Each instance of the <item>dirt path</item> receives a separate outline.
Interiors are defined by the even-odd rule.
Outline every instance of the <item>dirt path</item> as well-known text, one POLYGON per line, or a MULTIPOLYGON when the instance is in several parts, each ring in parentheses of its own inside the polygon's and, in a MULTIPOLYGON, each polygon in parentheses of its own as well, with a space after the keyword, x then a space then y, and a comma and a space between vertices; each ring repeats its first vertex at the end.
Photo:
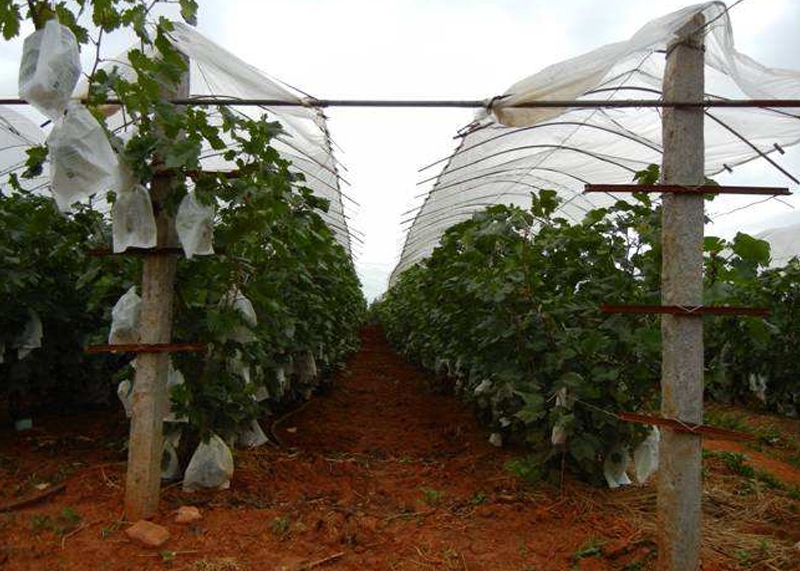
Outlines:
MULTIPOLYGON (((104 453, 100 438, 68 437, 84 446, 74 456, 0 438, 3 454, 20 458, 13 472, 1 473, 0 484, 16 481, 34 470, 42 480, 79 457, 84 463, 67 474, 67 491, 40 505, 0 517, 0 569, 182 569, 202 571, 330 569, 344 571, 447 569, 470 571, 532 571, 652 569, 655 493, 653 486, 611 492, 568 482, 563 491, 549 485, 529 486, 510 474, 504 466, 516 452, 492 447, 472 411, 453 396, 437 392, 430 376, 410 365, 389 349, 379 329, 372 327, 363 332, 363 347, 325 393, 317 396, 275 428, 285 448, 264 447, 236 453, 236 471, 229 491, 183 494, 176 485, 166 489, 156 522, 168 527, 172 537, 161 554, 141 548, 126 539, 119 519, 124 478, 124 455, 104 453), (199 505, 204 517, 196 526, 181 526, 171 521, 175 508, 187 504, 199 505), (67 532, 60 528, 66 507, 81 517, 67 532)), ((737 568, 716 560, 732 546, 717 544, 707 551, 705 571, 737 568)), ((107 414, 90 427, 73 428, 86 435, 108 433, 107 414)), ((736 526, 729 513, 718 516, 725 531, 736 526)), ((125 420, 117 417, 114 431, 124 435, 125 420)), ((769 522, 792 516, 776 510, 769 522)), ((752 498, 764 510, 764 499, 752 498)), ((61 431, 72 426, 61 420, 61 431)))

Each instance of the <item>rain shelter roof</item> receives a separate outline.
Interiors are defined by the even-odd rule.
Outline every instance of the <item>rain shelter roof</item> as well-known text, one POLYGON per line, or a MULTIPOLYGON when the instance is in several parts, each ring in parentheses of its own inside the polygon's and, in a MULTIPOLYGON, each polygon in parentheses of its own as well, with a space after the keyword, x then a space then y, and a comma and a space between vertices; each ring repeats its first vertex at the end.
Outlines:
MULTIPOLYGON (((282 157, 291 161, 294 170, 305 175, 305 185, 317 195, 330 201, 329 211, 320 213, 333 232, 338 242, 351 254, 351 238, 342 198, 340 169, 333 152, 333 145, 322 110, 311 105, 313 98, 274 79, 217 45, 188 25, 176 21, 171 37, 176 48, 190 59, 190 97, 198 96, 237 99, 262 99, 295 102, 296 106, 267 107, 230 105, 229 110, 257 119, 267 113, 269 120, 279 121, 285 132, 273 144, 282 157)), ((4 174, 22 170, 26 158, 25 148, 43 143, 47 133, 32 121, 9 107, 0 106, 0 171, 4 174)), ((203 170, 233 170, 236 164, 222 159, 223 151, 215 151, 209 148, 200 156, 203 170)), ((117 67, 119 73, 135 79, 133 71, 128 64, 125 53, 102 65, 108 68, 117 67)), ((116 109, 110 106, 107 113, 113 114, 108 120, 109 127, 120 134, 131 126, 125 124, 121 113, 115 113, 116 109)), ((49 177, 43 176, 36 180, 24 183, 26 187, 44 191, 49 185, 49 177)), ((85 97, 87 86, 83 81, 75 90, 74 98, 85 97)), ((209 109, 211 118, 221 119, 217 111, 209 109)))
POLYGON ((771 267, 781 267, 787 264, 792 258, 800 256, 800 223, 796 223, 785 226, 769 229, 760 233, 755 236, 770 243, 771 251, 771 267))
MULTIPOLYGON (((27 157, 25 150, 30 147, 43 144, 45 135, 41 128, 29 118, 6 106, 0 106, 0 177, 4 180, 9 174, 22 170, 27 157)), ((42 179, 34 182, 34 186, 39 186, 47 183, 42 179)))
MULTIPOLYGON (((610 184, 631 183, 634 173, 662 160, 661 108, 526 108, 513 105, 541 101, 660 99, 666 49, 679 34, 700 11, 705 16, 705 89, 709 99, 800 99, 800 72, 766 67, 736 51, 727 7, 721 2, 709 2, 682 9, 647 23, 627 41, 617 42, 548 67, 510 87, 504 94, 489 101, 488 110, 462 132, 460 143, 452 156, 429 166, 443 165, 439 174, 422 181, 434 183, 410 224, 400 258, 390 280, 391 286, 403 271, 431 254, 446 228, 469 218, 476 212, 494 204, 530 205, 530 191, 544 188, 556 190, 564 200, 557 215, 577 221, 590 209, 609 205, 625 195, 582 194, 585 183, 610 184)), ((800 142, 800 108, 709 108, 705 112, 705 170, 708 177, 768 154, 800 142)))

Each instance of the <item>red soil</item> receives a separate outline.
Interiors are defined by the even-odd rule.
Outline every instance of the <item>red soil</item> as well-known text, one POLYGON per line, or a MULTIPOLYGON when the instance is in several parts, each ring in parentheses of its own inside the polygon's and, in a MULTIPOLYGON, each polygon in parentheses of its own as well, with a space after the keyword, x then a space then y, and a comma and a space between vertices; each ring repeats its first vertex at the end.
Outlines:
POLYGON ((792 485, 800 488, 800 469, 784 462, 775 459, 766 454, 752 449, 737 442, 706 440, 703 445, 705 449, 712 451, 723 451, 741 453, 746 457, 746 463, 753 466, 758 469, 765 470, 773 475, 786 484, 792 485))
MULTIPOLYGON (((605 498, 609 493, 570 483, 563 492, 548 486, 529 487, 503 467, 516 453, 493 447, 471 411, 454 397, 436 392, 431 377, 406 363, 389 349, 378 328, 365 329, 362 349, 335 380, 329 394, 315 397, 303 408, 281 422, 276 431, 286 448, 265 447, 236 453, 236 471, 229 491, 184 494, 176 485, 163 491, 160 511, 152 520, 167 527, 172 535, 162 554, 131 543, 122 531, 128 524, 120 523, 124 478, 124 453, 104 445, 124 436, 125 419, 108 415, 56 421, 28 437, 0 431, 0 505, 35 471, 40 481, 66 480, 66 491, 34 506, 0 515, 0 569, 86 570, 91 569, 298 570, 302 569, 367 570, 452 569, 475 571, 612 570, 641 561, 640 570, 653 568, 653 541, 605 498), (197 525, 181 526, 172 521, 175 508, 188 503, 201 507, 203 518, 197 525), (81 516, 81 522, 58 532, 59 517, 68 506, 81 516), (602 545, 602 557, 586 548, 602 545)), ((733 569, 717 562, 707 562, 703 569, 733 569)))

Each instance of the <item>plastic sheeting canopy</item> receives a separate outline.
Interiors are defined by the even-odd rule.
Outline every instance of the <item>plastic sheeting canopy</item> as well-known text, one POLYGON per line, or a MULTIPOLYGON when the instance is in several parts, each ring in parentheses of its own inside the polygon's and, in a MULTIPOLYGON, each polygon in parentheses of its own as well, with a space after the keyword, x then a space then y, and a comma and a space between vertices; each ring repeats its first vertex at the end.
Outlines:
MULTIPOLYGON (((292 162, 292 170, 302 173, 306 177, 305 185, 317 195, 328 200, 330 204, 328 212, 319 212, 339 242, 352 256, 349 230, 343 205, 338 164, 334 156, 325 117, 320 109, 312 106, 305 95, 284 85, 220 47, 186 24, 176 21, 170 36, 176 48, 190 59, 190 96, 212 96, 233 99, 269 99, 296 102, 298 106, 260 107, 228 106, 232 110, 256 119, 268 112, 269 119, 279 121, 285 133, 272 142, 282 157, 292 162)), ((25 149, 43 143, 46 133, 29 119, 8 107, 0 107, 0 174, 5 175, 23 170, 26 158, 25 149)), ((205 170, 229 170, 235 168, 235 164, 222 160, 222 152, 207 149, 200 159, 205 170)), ((125 53, 102 66, 110 68, 116 66, 120 74, 136 80, 125 53)), ((22 181, 25 187, 40 192, 49 186, 49 178, 44 175, 32 181, 22 181)), ((109 129, 123 131, 129 127, 123 124, 122 113, 117 113, 108 119, 109 129)), ((85 80, 75 90, 72 98, 82 98, 86 93, 85 80)), ((105 110, 109 115, 117 111, 112 105, 105 110)), ((216 111, 208 110, 213 120, 216 111)))
MULTIPOLYGON (((711 2, 682 9, 648 23, 627 41, 611 44, 580 56, 550 66, 510 87, 504 95, 492 100, 491 111, 471 124, 438 176, 410 226, 398 264, 391 275, 390 287, 402 272, 432 253, 445 229, 471 217, 473 213, 495 204, 530 205, 530 191, 544 188, 556 190, 564 200, 558 215, 578 221, 591 209, 608 205, 625 196, 582 193, 585 183, 630 183, 635 172, 662 161, 660 108, 514 108, 515 104, 552 100, 578 100, 659 99, 665 67, 665 49, 700 11, 705 16, 705 86, 708 98, 800 99, 800 72, 765 67, 735 50, 728 12, 723 2, 711 2)), ((710 108, 705 113, 705 168, 707 177, 760 156, 754 146, 766 154, 775 151, 774 143, 784 147, 800 142, 800 109, 710 108)))

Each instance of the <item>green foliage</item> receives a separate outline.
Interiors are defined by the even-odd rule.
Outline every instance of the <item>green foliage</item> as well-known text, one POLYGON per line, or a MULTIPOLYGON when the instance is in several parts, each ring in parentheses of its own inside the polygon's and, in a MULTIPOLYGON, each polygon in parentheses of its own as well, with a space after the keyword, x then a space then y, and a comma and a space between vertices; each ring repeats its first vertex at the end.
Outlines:
POLYGON ((800 367, 796 358, 797 347, 800 342, 800 259, 794 258, 784 267, 758 271, 754 269, 754 259, 761 263, 764 259, 763 247, 751 244, 750 240, 739 240, 738 251, 750 255, 750 260, 733 258, 732 269, 724 276, 710 275, 708 291, 735 304, 766 307, 770 315, 764 320, 752 318, 715 318, 706 336, 706 359, 710 366, 706 381, 710 395, 724 402, 745 402, 753 400, 751 384, 764 384, 767 408, 796 417, 800 412, 800 367))
POLYGON ((509 472, 530 483, 538 483, 545 479, 546 475, 545 471, 539 459, 535 456, 525 456, 509 461, 505 467, 509 472))
POLYGON ((291 519, 287 516, 282 516, 278 517, 275 517, 271 522, 269 526, 272 533, 277 536, 281 538, 285 538, 289 534, 291 526, 291 519))
POLYGON ((497 431, 524 441, 534 450, 525 471, 542 478, 541 464, 560 461, 561 453, 550 445, 552 428, 558 426, 566 433, 568 462, 580 472, 596 478, 603 456, 617 443, 633 445, 644 437, 644 428, 621 422, 608 413, 653 407, 657 393, 659 334, 657 319, 647 316, 603 316, 597 308, 613 299, 623 303, 655 303, 658 297, 659 240, 658 215, 644 194, 638 202, 591 211, 579 225, 553 215, 559 202, 552 190, 533 195, 530 211, 497 205, 448 230, 430 259, 404 273, 377 309, 392 341, 412 357, 430 368, 442 361, 457 378, 462 396, 475 403, 497 431))
POLYGON ((576 562, 583 559, 602 556, 603 552, 603 547, 606 542, 602 540, 591 540, 582 545, 580 549, 573 554, 573 560, 576 562))
POLYGON ((477 491, 470 500, 470 504, 471 503, 476 506, 485 504, 487 500, 486 494, 480 491, 477 491))
POLYGON ((16 36, 19 32, 19 26, 22 15, 21 17, 19 6, 13 2, 5 1, 0 3, 0 31, 5 39, 8 40, 16 36))
MULTIPOLYGON (((187 416, 191 429, 202 439, 215 432, 229 437, 283 400, 306 397, 318 379, 306 379, 303 387, 291 375, 291 362, 312 354, 322 375, 338 366, 357 345, 357 328, 366 309, 352 262, 319 215, 329 206, 303 185, 304 180, 271 144, 283 129, 265 116, 253 119, 223 107, 211 110, 171 104, 167 99, 183 78, 188 64, 168 39, 174 23, 154 14, 165 0, 78 0, 67 3, 32 2, 29 17, 38 26, 55 15, 74 31, 81 44, 99 43, 105 35, 123 28, 133 31, 141 48, 129 52, 130 67, 124 75, 114 67, 94 67, 89 74, 88 106, 102 124, 105 120, 99 108, 110 99, 120 100, 127 120, 133 124, 125 139, 109 134, 110 142, 139 183, 146 187, 164 170, 172 178, 166 197, 154 197, 154 207, 174 214, 188 190, 186 181, 190 174, 195 178, 195 192, 200 202, 218 206, 213 237, 218 255, 178 261, 173 338, 207 343, 207 354, 178 354, 173 360, 187 381, 171 394, 177 413, 187 416), (250 299, 258 320, 250 342, 235 341, 233 333, 247 325, 227 300, 237 289, 250 299), (221 173, 197 173, 201 151, 207 146, 222 153, 225 159, 234 163, 238 176, 232 179, 221 173), (258 385, 265 385, 270 397, 263 406, 253 399, 258 385), (280 384, 276 371, 280 366, 288 371, 286 382, 280 384), (91 39, 89 29, 103 32, 91 39)), ((71 343, 56 350, 57 359, 79 359, 82 368, 102 358, 83 359, 81 348, 90 338, 98 342, 106 336, 111 306, 130 285, 141 283, 141 264, 127 257, 93 261, 84 254, 90 245, 108 245, 107 219, 85 206, 69 217, 58 214, 47 199, 31 196, 22 189, 24 180, 39 175, 48 152, 45 147, 30 148, 24 174, 8 180, 17 193, 0 203, 0 216, 6 217, 0 229, 0 266, 2 314, 0 342, 13 340, 30 308, 43 317, 45 342, 71 343), (56 314, 70 333, 59 335, 50 322, 56 314)), ((194 25, 198 7, 196 0, 179 0, 180 17, 194 25)), ((0 11, 3 32, 13 35, 21 15, 16 11, 0 11)), ((116 382, 132 372, 121 357, 115 360, 116 382)), ((51 377, 67 388, 74 380, 63 368, 51 377)), ((40 367, 44 349, 29 360, 40 367)), ((29 370, 17 375, 30 382, 29 370)), ((103 378, 107 384, 113 375, 107 371, 103 378)))
MULTIPOLYGON (((613 414, 622 411, 653 411, 659 406, 660 328, 657 316, 602 315, 598 308, 605 303, 658 304, 660 299, 660 210, 645 193, 635 193, 634 200, 587 212, 583 220, 575 224, 556 215, 559 200, 552 190, 533 194, 531 209, 495 205, 448 229, 430 257, 404 273, 375 309, 391 341, 410 357, 432 370, 447 370, 463 397, 476 404, 483 418, 508 439, 525 441, 533 452, 512 469, 541 478, 566 455, 567 466, 590 479, 600 480, 602 459, 617 445, 633 448, 646 434, 641 426, 619 422, 613 414), (550 445, 554 432, 564 437, 564 444, 550 445)), ((743 398, 751 394, 748 382, 752 374, 768 377, 768 403, 793 407, 800 397, 800 372, 790 352, 800 341, 800 261, 779 270, 764 270, 770 256, 768 243, 740 233, 731 241, 709 236, 705 241, 706 304, 765 305, 773 311, 768 321, 749 317, 706 319, 707 389, 715 399, 743 398)), ((639 181, 648 184, 658 181, 657 166, 636 174, 639 181)))
POLYGON ((65 506, 58 516, 54 517, 47 515, 33 515, 31 521, 31 529, 37 535, 45 531, 49 531, 61 536, 65 535, 78 527, 82 521, 82 517, 75 509, 70 506, 65 506))
POLYGON ((425 487, 419 488, 423 495, 423 500, 427 505, 431 506, 435 506, 439 505, 442 501, 444 497, 445 493, 441 490, 437 490, 425 487))
POLYGON ((4 363, 0 364, 0 376, 5 380, 0 387, 0 395, 10 399, 13 413, 22 415, 35 403, 57 403, 61 408, 79 399, 103 401, 110 393, 108 379, 120 365, 120 358, 112 356, 85 357, 83 347, 108 321, 111 307, 122 289, 132 284, 123 275, 136 271, 136 260, 93 258, 86 254, 89 249, 103 244, 107 238, 108 228, 101 215, 86 206, 71 214, 60 214, 52 199, 23 192, 9 195, 0 194, 0 345, 5 346, 4 363), (41 318, 44 334, 41 347, 20 360, 15 348, 31 311, 41 318))

